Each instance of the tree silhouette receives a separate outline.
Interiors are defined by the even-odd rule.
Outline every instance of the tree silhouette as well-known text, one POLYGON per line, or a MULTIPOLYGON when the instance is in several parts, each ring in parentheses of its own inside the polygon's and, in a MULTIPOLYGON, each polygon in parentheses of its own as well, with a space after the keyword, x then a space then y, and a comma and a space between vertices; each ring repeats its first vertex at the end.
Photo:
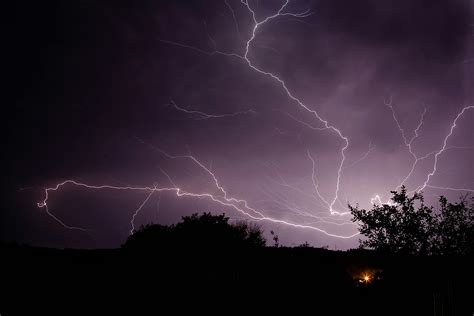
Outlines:
POLYGON ((440 212, 438 220, 436 246, 437 244, 437 252, 444 254, 470 254, 474 253, 474 207, 473 198, 468 199, 465 195, 459 202, 453 203, 449 203, 445 197, 440 197, 440 212))
POLYGON ((433 208, 425 205, 422 193, 414 193, 411 197, 407 195, 406 189, 403 185, 400 191, 392 191, 391 203, 373 206, 370 211, 349 205, 350 212, 353 216, 352 221, 358 223, 360 233, 365 236, 366 240, 360 240, 360 246, 387 252, 413 254, 465 254, 473 252, 473 236, 474 225, 473 204, 465 197, 458 203, 448 203, 445 197, 440 197, 440 208, 437 213, 433 208))
POLYGON ((165 248, 171 245, 173 238, 172 234, 174 226, 169 226, 157 224, 148 224, 140 227, 139 231, 134 231, 132 235, 129 236, 122 248, 129 249, 144 249, 149 250, 155 248, 165 248))
POLYGON ((213 215, 210 213, 203 213, 201 216, 196 213, 189 216, 182 217, 182 221, 174 225, 167 226, 154 224, 143 226, 129 237, 123 247, 130 249, 152 249, 155 247, 167 248, 165 247, 186 248, 210 248, 215 249, 253 247, 263 247, 266 243, 262 229, 257 225, 244 222, 238 222, 234 224, 229 224, 229 218, 224 215, 213 215))

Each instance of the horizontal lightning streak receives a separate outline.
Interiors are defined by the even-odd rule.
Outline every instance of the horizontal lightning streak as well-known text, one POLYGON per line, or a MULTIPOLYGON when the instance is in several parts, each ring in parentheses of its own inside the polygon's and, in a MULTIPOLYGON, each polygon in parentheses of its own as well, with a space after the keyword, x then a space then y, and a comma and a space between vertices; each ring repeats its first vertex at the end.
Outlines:
POLYGON ((247 114, 255 114, 256 112, 252 109, 248 109, 243 111, 239 111, 231 113, 223 114, 211 114, 196 110, 190 110, 177 105, 173 100, 170 100, 170 104, 168 104, 177 110, 185 113, 188 114, 197 116, 197 119, 202 120, 216 118, 234 117, 235 116, 247 114))
POLYGON ((428 184, 424 187, 436 189, 445 190, 455 191, 474 192, 474 189, 462 188, 445 187, 430 185, 428 184))
MULTIPOLYGON (((238 205, 237 201, 243 201, 232 198, 221 197, 208 193, 197 193, 187 192, 178 187, 159 187, 155 186, 151 187, 146 186, 142 187, 102 185, 91 185, 75 181, 76 180, 66 180, 53 187, 45 189, 45 199, 37 204, 41 208, 45 207, 48 213, 52 217, 66 228, 87 231, 85 228, 69 226, 49 212, 47 208, 49 196, 49 192, 58 190, 65 185, 70 184, 88 189, 109 190, 143 191, 150 193, 147 199, 155 192, 174 192, 177 197, 207 198, 221 205, 231 208, 256 221, 266 221, 274 223, 281 224, 297 228, 311 229, 322 233, 328 236, 345 239, 352 238, 358 235, 358 232, 351 235, 339 235, 330 233, 320 228, 308 225, 294 223, 265 216, 260 212, 251 207, 244 201, 243 207, 238 205), (258 214, 258 216, 250 214, 250 212, 258 214)), ((140 210, 142 206, 133 214, 136 216, 140 210)), ((142 205, 146 203, 146 200, 142 205)))

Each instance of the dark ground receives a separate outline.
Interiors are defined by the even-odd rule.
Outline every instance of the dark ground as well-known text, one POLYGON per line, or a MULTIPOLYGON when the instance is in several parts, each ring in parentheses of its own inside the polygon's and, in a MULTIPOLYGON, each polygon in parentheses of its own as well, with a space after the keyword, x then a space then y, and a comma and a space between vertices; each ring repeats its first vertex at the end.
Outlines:
POLYGON ((461 257, 439 257, 383 256, 370 251, 332 251, 315 248, 278 248, 270 247, 257 249, 216 251, 206 250, 165 250, 143 253, 127 251, 123 249, 103 250, 61 250, 2 244, 1 249, 1 290, 0 312, 2 316, 21 314, 108 314, 116 310, 123 314, 127 308, 133 308, 132 316, 148 309, 147 314, 169 314, 168 307, 174 314, 191 308, 192 314, 214 310, 223 315, 241 311, 247 314, 262 310, 267 314, 272 311, 289 311, 291 315, 301 314, 305 311, 318 315, 472 315, 474 311, 473 286, 473 258, 461 257), (366 272, 372 275, 373 281, 366 286, 357 280, 366 272))

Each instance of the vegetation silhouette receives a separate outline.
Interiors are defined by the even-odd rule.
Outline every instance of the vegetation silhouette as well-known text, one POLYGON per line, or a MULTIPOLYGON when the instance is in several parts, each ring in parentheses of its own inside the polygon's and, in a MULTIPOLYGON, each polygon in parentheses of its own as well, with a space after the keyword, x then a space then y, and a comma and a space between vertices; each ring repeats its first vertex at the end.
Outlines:
POLYGON ((182 217, 182 221, 176 224, 168 225, 151 224, 142 226, 139 230, 134 232, 127 240, 123 246, 124 249, 135 250, 151 250, 155 248, 192 249, 201 249, 222 250, 240 248, 257 248, 266 246, 266 241, 263 235, 263 231, 260 226, 242 221, 230 225, 229 218, 225 214, 215 215, 206 212, 200 215, 195 213, 190 216, 186 216, 182 217))
POLYGON ((432 255, 465 255, 474 254, 474 199, 465 195, 457 202, 451 203, 442 195, 439 200, 439 206, 437 210, 425 204, 423 194, 415 192, 411 197, 407 193, 406 188, 402 186, 400 192, 392 191, 391 203, 373 206, 370 210, 362 209, 348 205, 353 217, 352 221, 358 223, 360 233, 367 238, 360 241, 360 248, 367 248, 389 253, 432 255))
POLYGON ((131 235, 120 249, 47 249, 0 242, 0 252, 3 267, 0 272, 3 287, 9 290, 0 299, 2 314, 27 314, 26 308, 33 305, 49 315, 56 306, 59 314, 64 315, 63 306, 92 305, 104 303, 104 294, 112 298, 118 308, 128 303, 138 306, 152 306, 145 302, 156 302, 155 309, 169 304, 172 309, 201 306, 207 312, 213 308, 221 314, 226 313, 238 306, 244 307, 246 313, 257 305, 267 312, 273 309, 280 311, 285 304, 295 314, 302 314, 306 309, 330 312, 335 315, 441 315, 441 309, 457 315, 470 315, 473 309, 472 294, 467 289, 474 284, 474 256, 457 256, 461 249, 468 249, 470 240, 464 233, 473 227, 468 219, 472 212, 471 204, 466 198, 457 203, 450 203, 445 199, 440 199, 440 208, 436 210, 422 206, 422 195, 409 197, 404 189, 392 198, 393 206, 374 206, 375 214, 353 208, 359 212, 359 219, 365 220, 367 232, 373 234, 373 240, 367 239, 367 245, 377 249, 377 245, 394 252, 386 253, 365 249, 335 251, 324 248, 314 248, 307 242, 291 247, 280 244, 278 234, 269 232, 270 245, 266 246, 261 227, 245 222, 230 223, 226 215, 198 214, 183 217, 179 223, 171 225, 146 224, 131 235), (379 243, 376 229, 385 232, 378 222, 395 225, 390 235, 379 243), (397 232, 401 228, 400 239, 408 234, 415 245, 408 245, 406 240, 392 239, 397 232), (419 256, 421 248, 427 253, 439 252, 443 256, 419 256), (16 297, 29 304, 15 304, 16 297), (57 305, 43 302, 62 302, 57 305), (430 236, 429 243, 422 239, 430 236))

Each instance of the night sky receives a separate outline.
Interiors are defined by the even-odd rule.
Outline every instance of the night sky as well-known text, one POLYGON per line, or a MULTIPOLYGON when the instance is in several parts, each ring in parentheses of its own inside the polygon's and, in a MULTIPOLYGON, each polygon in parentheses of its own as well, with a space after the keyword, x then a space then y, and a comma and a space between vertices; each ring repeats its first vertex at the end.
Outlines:
POLYGON ((442 194, 453 200, 474 189, 474 142, 473 138, 474 106, 474 37, 473 0, 428 1, 424 0, 292 1, 276 16, 284 1, 249 0, 248 6, 240 1, 74 1, 23 1, 4 7, 7 23, 4 40, 6 91, 3 106, 3 196, 0 227, 1 240, 51 247, 119 247, 130 233, 132 216, 138 210, 133 222, 135 227, 152 222, 169 225, 194 212, 226 213, 232 220, 253 220, 264 227, 267 238, 273 229, 285 246, 308 242, 314 245, 345 250, 358 244, 357 228, 347 215, 347 202, 369 208, 376 193, 384 203, 390 196, 389 191, 404 183, 409 191, 422 189, 431 204, 442 194), (45 199, 45 190, 67 180, 92 186, 111 185, 112 189, 90 189, 69 183, 49 193, 47 208, 36 206, 45 199), (138 190, 124 190, 125 186, 143 188, 138 190), (255 22, 261 22, 252 38, 255 22), (167 186, 171 191, 156 191, 167 186), (65 225, 87 230, 69 229, 65 225))

